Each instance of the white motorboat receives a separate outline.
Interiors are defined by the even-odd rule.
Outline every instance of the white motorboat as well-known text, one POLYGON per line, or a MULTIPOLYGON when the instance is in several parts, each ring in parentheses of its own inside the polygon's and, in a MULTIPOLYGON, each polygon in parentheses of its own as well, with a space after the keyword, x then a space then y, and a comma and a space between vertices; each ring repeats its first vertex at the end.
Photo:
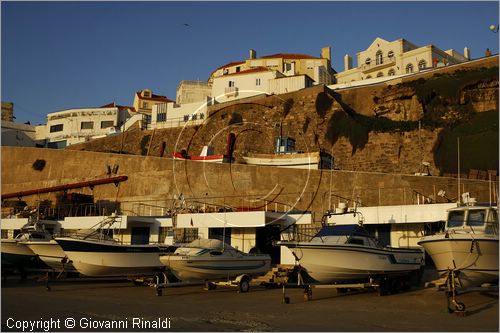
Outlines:
POLYGON ((277 245, 286 246, 291 250, 303 269, 317 282, 322 284, 359 282, 379 279, 391 276, 410 276, 414 274, 418 275, 423 263, 423 252, 419 249, 382 247, 376 239, 371 236, 362 225, 325 225, 320 230, 309 242, 279 241, 277 245))
POLYGON ((164 266, 159 259, 160 254, 169 250, 170 247, 155 244, 143 245, 139 245, 123 244, 107 235, 117 220, 117 215, 113 214, 93 227, 89 233, 82 235, 75 234, 71 237, 56 237, 55 239, 78 272, 87 276, 144 276, 153 275, 158 271, 163 270, 164 266))
POLYGON ((48 268, 26 244, 27 243, 32 241, 49 242, 52 238, 51 234, 43 229, 39 229, 36 225, 32 225, 23 228, 20 234, 13 239, 1 239, 1 249, 2 265, 7 265, 16 267, 22 269, 31 268, 29 269, 44 268, 48 268))
POLYGON ((54 239, 61 247, 78 272, 87 276, 144 276, 153 275, 164 268, 159 258, 163 248, 158 245, 135 245, 121 244, 116 241, 110 240, 104 240, 82 239, 67 237, 63 237, 54 239))
POLYGON ((493 281, 498 280, 499 270, 498 218, 497 207, 490 207, 473 205, 454 208, 449 210, 444 232, 424 237, 418 242, 431 257, 439 274, 443 276, 452 271, 457 272, 456 276, 461 287, 465 288, 477 286, 493 281))
POLYGON ((71 272, 75 272, 76 270, 61 247, 54 239, 41 241, 37 240, 24 241, 20 243, 24 244, 34 253, 47 265, 53 269, 59 271, 71 272))
POLYGON ((211 239, 198 239, 186 245, 177 248, 174 253, 166 254, 159 257, 161 261, 173 274, 178 279, 184 282, 206 281, 222 279, 232 279, 240 275, 257 276, 267 273, 271 268, 271 259, 269 255, 265 254, 249 254, 242 252, 219 240, 211 239))

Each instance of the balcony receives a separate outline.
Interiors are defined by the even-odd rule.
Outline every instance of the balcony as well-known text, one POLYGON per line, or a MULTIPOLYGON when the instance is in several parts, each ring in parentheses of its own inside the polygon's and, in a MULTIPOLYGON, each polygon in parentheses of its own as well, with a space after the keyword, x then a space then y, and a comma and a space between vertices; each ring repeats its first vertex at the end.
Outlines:
POLYGON ((238 90, 240 90, 236 87, 232 86, 233 87, 226 87, 225 90, 226 97, 234 97, 238 96, 238 90))
POLYGON ((366 74, 367 73, 374 71, 381 70, 381 69, 395 65, 396 61, 395 57, 385 57, 387 58, 382 58, 380 63, 378 63, 374 60, 372 60, 370 64, 362 63, 361 68, 362 72, 366 74))

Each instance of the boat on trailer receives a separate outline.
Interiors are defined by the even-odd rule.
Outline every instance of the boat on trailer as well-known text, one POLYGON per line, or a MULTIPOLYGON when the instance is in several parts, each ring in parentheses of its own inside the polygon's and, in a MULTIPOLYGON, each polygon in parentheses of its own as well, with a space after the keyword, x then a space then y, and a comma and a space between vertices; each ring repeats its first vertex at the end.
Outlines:
POLYGON ((431 256, 439 275, 444 276, 453 271, 460 288, 476 287, 486 283, 498 281, 499 270, 498 241, 498 207, 489 206, 468 205, 449 209, 444 232, 423 237, 418 243, 431 256))
POLYGON ((164 269, 164 265, 159 260, 160 254, 173 250, 171 246, 158 244, 138 245, 124 244, 107 236, 109 230, 114 224, 117 216, 114 214, 101 221, 90 233, 83 235, 76 234, 71 237, 58 237, 54 239, 61 247, 78 272, 86 276, 99 277, 124 276, 125 277, 154 275, 155 273, 164 269))
POLYGON ((160 256, 161 262, 175 277, 183 282, 208 281, 225 279, 230 280, 242 275, 252 277, 266 274, 271 268, 271 257, 267 254, 250 254, 242 252, 219 240, 213 239, 198 239, 190 243, 177 248, 174 253, 165 254, 160 256))
POLYGON ((49 268, 40 259, 38 256, 27 244, 37 241, 43 243, 49 242, 52 238, 52 235, 47 231, 42 229, 35 223, 34 225, 26 226, 22 229, 20 234, 13 239, 1 239, 1 253, 2 265, 7 266, 11 266, 20 269, 42 269, 49 268))
POLYGON ((306 242, 288 241, 280 241, 275 244, 288 247, 292 252, 302 268, 316 283, 325 284, 338 284, 372 282, 381 283, 388 278, 402 279, 406 281, 419 275, 424 261, 422 249, 385 247, 379 244, 378 240, 369 234, 362 224, 353 225, 324 225, 320 230, 311 240, 306 242))

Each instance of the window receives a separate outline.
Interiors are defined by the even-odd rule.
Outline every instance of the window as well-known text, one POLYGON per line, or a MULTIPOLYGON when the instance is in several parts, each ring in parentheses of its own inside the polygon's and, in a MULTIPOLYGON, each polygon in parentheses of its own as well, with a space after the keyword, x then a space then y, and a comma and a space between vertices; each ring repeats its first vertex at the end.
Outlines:
POLYGON ((378 72, 380 73, 377 73, 377 77, 383 77, 384 76, 382 72, 378 72))
POLYGON ((150 96, 151 98, 151 94, 150 91, 146 90, 144 90, 143 93, 143 97, 149 98, 150 96))
POLYGON ((372 78, 371 75, 369 75, 365 77, 367 78, 365 79, 371 79, 372 78))
POLYGON ((236 72, 240 72, 241 68, 239 65, 237 68, 236 66, 236 72))
POLYGON ((198 116, 197 114, 193 114, 191 117, 192 120, 197 120, 198 116))
POLYGON ((85 122, 81 122, 81 127, 82 131, 84 129, 93 129, 94 124, 93 121, 89 121, 85 122))
POLYGON ((485 222, 486 212, 485 210, 469 210, 467 221, 466 225, 471 226, 483 226, 485 222))
POLYGON ((388 54, 388 58, 392 58, 394 56, 394 52, 393 51, 389 51, 388 54))
POLYGON ((235 85, 234 81, 230 81, 228 82, 229 86, 230 87, 234 87, 235 85))
POLYGON ((184 115, 183 119, 185 122, 189 121, 189 115, 184 115))
POLYGON ((426 68, 427 67, 426 62, 425 60, 421 60, 420 62, 419 60, 418 67, 421 70, 426 68))
POLYGON ((395 70, 394 69, 390 69, 388 72, 388 76, 394 76, 395 74, 395 70))
POLYGON ((261 80, 262 79, 258 78, 256 80, 256 86, 260 86, 261 84, 261 80))
POLYGON ((114 122, 112 121, 101 121, 101 127, 102 129, 112 127, 114 126, 114 122))
POLYGON ((157 122, 165 122, 166 120, 166 113, 158 113, 157 116, 157 122))
POLYGON ((50 126, 50 133, 59 132, 63 131, 63 124, 56 124, 58 125, 54 125, 50 126))
POLYGON ((143 102, 143 107, 144 109, 148 109, 149 105, 149 103, 147 102, 143 102))
POLYGON ((460 227, 463 225, 464 219, 464 211, 451 211, 449 214, 448 218, 447 225, 448 228, 453 227, 460 227))
POLYGON ((370 65, 371 61, 370 57, 369 59, 368 57, 365 61, 366 66, 367 65, 370 65))
POLYGON ((406 73, 412 73, 413 71, 413 66, 411 63, 407 65, 406 68, 406 73))
POLYGON ((383 64, 383 60, 382 51, 377 51, 376 56, 376 64, 378 65, 383 64))

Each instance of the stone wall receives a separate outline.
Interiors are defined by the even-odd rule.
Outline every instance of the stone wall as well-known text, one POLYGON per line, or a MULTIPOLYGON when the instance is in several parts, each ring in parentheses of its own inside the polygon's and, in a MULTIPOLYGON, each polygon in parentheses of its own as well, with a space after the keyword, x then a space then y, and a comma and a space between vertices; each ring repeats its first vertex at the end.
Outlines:
MULTIPOLYGON (((424 177, 394 174, 329 170, 304 170, 250 166, 239 164, 217 164, 174 160, 166 158, 81 151, 10 147, 2 147, 2 194, 10 193, 109 177, 106 173, 107 165, 118 165, 118 175, 127 175, 129 179, 118 186, 107 184, 73 191, 93 195, 96 202, 118 202, 123 210, 130 214, 164 214, 180 202, 175 200, 181 193, 187 199, 185 208, 210 207, 215 210, 223 206, 235 209, 264 209, 284 211, 313 211, 315 222, 319 222, 323 212, 341 202, 352 203, 354 199, 366 206, 420 203, 426 198, 435 198, 437 202, 445 202, 444 198, 437 196, 439 190, 446 190, 446 197, 457 200, 457 179, 442 177, 424 177), (33 167, 36 160, 43 160, 46 164, 42 169, 33 167)), ((461 192, 469 192, 481 202, 488 202, 498 190, 498 182, 490 183, 483 180, 462 180, 461 192)), ((55 201, 55 193, 22 198, 30 204, 43 200, 55 201)))

